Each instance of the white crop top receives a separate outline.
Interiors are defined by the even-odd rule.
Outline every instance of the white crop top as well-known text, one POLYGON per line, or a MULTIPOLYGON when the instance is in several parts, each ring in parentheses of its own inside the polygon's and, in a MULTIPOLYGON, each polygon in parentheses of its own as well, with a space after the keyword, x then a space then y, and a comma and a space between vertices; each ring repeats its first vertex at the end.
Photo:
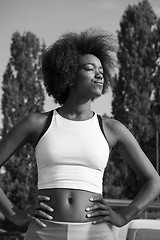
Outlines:
POLYGON ((40 139, 37 144, 35 150, 36 157, 38 170, 38 189, 53 188, 60 188, 79 189, 93 192, 97 193, 102 194, 102 188, 103 174, 108 160, 109 154, 109 146, 100 128, 96 112, 93 117, 90 119, 82 121, 75 121, 64 118, 55 110, 54 110, 52 119, 50 125, 44 134, 40 139))

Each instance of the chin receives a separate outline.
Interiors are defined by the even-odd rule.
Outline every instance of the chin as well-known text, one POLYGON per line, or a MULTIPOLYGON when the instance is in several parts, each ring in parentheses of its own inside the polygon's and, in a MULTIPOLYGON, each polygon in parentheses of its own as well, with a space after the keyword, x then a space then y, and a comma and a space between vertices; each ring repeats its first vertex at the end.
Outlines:
POLYGON ((102 91, 97 91, 95 92, 93 97, 97 98, 98 97, 102 96, 102 91))
POLYGON ((92 102, 98 98, 102 96, 102 92, 101 94, 94 95, 91 99, 92 102))

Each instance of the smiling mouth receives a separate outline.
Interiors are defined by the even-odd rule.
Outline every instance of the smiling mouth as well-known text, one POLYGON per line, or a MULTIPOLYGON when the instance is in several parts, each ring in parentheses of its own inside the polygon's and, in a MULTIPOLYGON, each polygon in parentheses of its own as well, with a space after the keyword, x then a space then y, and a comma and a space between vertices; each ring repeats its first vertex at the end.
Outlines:
POLYGON ((101 81, 93 81, 94 84, 103 85, 103 82, 101 81))

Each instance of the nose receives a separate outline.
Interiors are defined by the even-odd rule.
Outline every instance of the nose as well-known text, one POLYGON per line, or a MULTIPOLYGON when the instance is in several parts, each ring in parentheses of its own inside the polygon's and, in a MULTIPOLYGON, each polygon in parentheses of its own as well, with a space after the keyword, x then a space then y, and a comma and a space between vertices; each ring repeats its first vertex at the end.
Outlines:
POLYGON ((96 71, 95 75, 96 79, 103 79, 103 77, 102 73, 101 73, 98 71, 96 71))

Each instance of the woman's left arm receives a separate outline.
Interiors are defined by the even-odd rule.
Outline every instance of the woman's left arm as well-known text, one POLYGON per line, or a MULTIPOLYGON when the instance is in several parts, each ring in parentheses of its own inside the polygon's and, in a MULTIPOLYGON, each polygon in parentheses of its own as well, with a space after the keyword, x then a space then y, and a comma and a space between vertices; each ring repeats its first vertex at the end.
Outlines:
POLYGON ((94 223, 98 223, 106 221, 112 224, 120 227, 126 224, 145 210, 150 203, 160 194, 160 178, 157 172, 153 166, 150 161, 140 147, 138 143, 134 137, 128 129, 122 124, 116 120, 112 120, 112 138, 116 144, 116 149, 121 155, 123 159, 127 162, 140 178, 142 180, 143 184, 141 189, 133 201, 129 205, 119 212, 115 212, 108 206, 107 201, 100 196, 96 199, 91 199, 91 201, 95 203, 92 208, 86 210, 91 211, 92 218, 94 216, 101 216, 101 218, 94 223))

